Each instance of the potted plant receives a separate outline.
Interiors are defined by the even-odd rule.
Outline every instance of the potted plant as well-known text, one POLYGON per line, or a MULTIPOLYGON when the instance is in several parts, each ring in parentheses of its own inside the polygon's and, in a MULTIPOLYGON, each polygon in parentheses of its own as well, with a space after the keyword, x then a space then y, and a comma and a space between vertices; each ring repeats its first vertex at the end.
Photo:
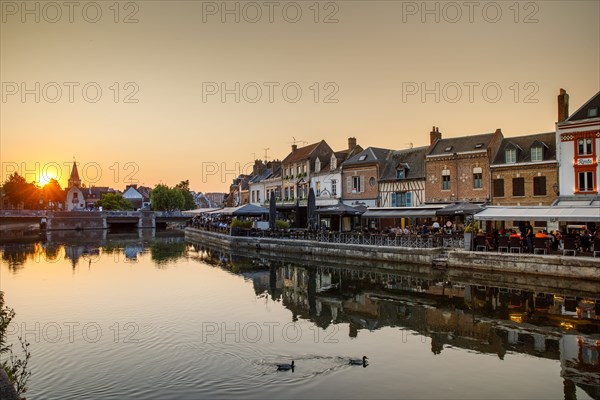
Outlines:
POLYGON ((468 251, 472 250, 473 239, 475 230, 475 222, 471 222, 465 226, 464 233, 464 249, 468 251))

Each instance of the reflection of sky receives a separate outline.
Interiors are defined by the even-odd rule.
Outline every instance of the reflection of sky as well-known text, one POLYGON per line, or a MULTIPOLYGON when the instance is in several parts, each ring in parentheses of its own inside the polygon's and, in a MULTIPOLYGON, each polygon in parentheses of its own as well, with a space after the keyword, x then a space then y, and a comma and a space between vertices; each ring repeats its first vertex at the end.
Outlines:
MULTIPOLYGON (((431 353, 431 339, 404 328, 384 327, 374 331, 361 330, 355 339, 349 337, 350 323, 331 324, 324 331, 303 318, 297 322, 302 335, 296 343, 283 340, 282 326, 292 321, 292 313, 282 302, 256 296, 255 283, 246 277, 258 278, 263 287, 265 273, 246 273, 242 276, 195 260, 182 259, 159 270, 146 252, 138 255, 139 262, 134 267, 124 262, 123 254, 102 254, 91 267, 72 269, 69 260, 62 258, 52 264, 29 260, 18 274, 10 273, 4 262, 0 268, 0 276, 7 303, 17 311, 17 324, 26 323, 29 328, 39 321, 44 326, 51 323, 77 322, 82 325, 92 322, 102 327, 103 335, 98 343, 33 341, 31 348, 35 373, 31 386, 30 397, 56 397, 65 387, 78 394, 71 397, 121 390, 121 398, 144 394, 144 398, 165 397, 164 387, 178 398, 208 397, 217 393, 232 395, 240 390, 248 397, 280 396, 283 389, 290 398, 311 397, 464 398, 495 398, 510 394, 520 398, 562 397, 561 362, 522 354, 507 354, 502 362, 496 354, 480 354, 457 347, 445 347, 440 355, 431 353), (230 334, 223 343, 219 334, 206 343, 202 342, 203 322, 234 330, 235 325, 276 323, 274 341, 270 344, 265 335, 256 343, 235 340, 235 334, 230 334), (273 376, 263 364, 293 357, 300 366, 293 376, 273 376), (133 322, 139 329, 135 336, 141 342, 130 344, 114 341, 116 323, 122 335, 127 322, 133 322), (359 357, 366 354, 372 362, 368 368, 346 369, 336 357, 359 357), (57 361, 63 366, 59 375, 52 369, 57 361), (280 379, 276 386, 270 379, 280 379), (143 391, 151 386, 154 392, 143 391)), ((302 270, 290 268, 279 277, 282 284, 284 277, 306 288, 308 278, 302 270)), ((343 305, 369 305, 372 300, 360 294, 343 305)), ((290 288, 303 300, 303 290, 290 288)), ((578 399, 588 398, 579 389, 578 399)), ((333 303, 325 298, 324 309, 333 303)), ((443 323, 443 311, 439 311, 443 323)))

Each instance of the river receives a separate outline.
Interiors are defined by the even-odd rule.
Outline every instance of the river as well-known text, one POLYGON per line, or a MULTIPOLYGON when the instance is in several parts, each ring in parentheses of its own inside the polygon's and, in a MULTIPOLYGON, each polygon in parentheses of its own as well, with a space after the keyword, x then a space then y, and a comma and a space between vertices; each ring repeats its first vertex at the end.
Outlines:
POLYGON ((597 283, 469 273, 418 266, 370 265, 292 258, 262 252, 236 253, 185 241, 182 235, 142 232, 135 234, 90 233, 86 232, 54 233, 46 240, 1 244, 0 289, 5 292, 6 303, 18 313, 8 332, 8 341, 15 344, 19 335, 30 341, 31 360, 28 399, 125 399, 270 398, 556 398, 581 399, 600 398, 600 288, 597 283), (277 371, 277 364, 295 362, 294 371, 277 371), (349 365, 349 358, 369 357, 366 365, 349 365))

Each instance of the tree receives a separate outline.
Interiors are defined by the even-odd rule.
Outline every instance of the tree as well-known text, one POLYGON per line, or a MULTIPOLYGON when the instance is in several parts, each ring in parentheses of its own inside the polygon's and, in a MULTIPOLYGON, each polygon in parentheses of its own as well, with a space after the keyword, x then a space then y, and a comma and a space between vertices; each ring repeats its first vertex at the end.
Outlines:
POLYGON ((176 185, 175 188, 181 191, 184 197, 184 205, 183 210, 188 210, 195 209, 196 207, 195 203, 194 198, 189 188, 189 180, 185 180, 176 185))
POLYGON ((172 211, 184 209, 185 203, 185 198, 181 189, 171 188, 164 184, 157 184, 151 193, 151 201, 152 209, 156 211, 172 211))
POLYGON ((24 208, 28 208, 31 209, 39 207, 39 201, 42 197, 40 189, 34 182, 30 183, 27 183, 24 177, 21 176, 16 172, 7 178, 3 186, 4 191, 10 203, 18 208, 22 204, 24 208))
POLYGON ((95 204, 98 206, 102 206, 104 210, 133 210, 133 206, 131 202, 123 197, 122 194, 116 193, 106 193, 102 195, 102 198, 95 204))
POLYGON ((55 205, 59 203, 64 203, 66 196, 66 194, 56 179, 50 179, 50 181, 42 188, 42 192, 46 202, 53 202, 55 205))

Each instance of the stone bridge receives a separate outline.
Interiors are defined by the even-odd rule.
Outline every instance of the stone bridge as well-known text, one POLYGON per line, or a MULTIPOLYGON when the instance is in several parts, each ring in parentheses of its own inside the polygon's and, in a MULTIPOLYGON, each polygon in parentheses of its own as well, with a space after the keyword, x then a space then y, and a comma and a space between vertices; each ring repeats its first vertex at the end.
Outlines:
POLYGON ((117 226, 136 228, 154 228, 164 226, 168 223, 181 223, 191 219, 191 216, 179 211, 168 212, 154 211, 67 211, 41 211, 19 210, 4 210, 0 212, 0 223, 23 222, 35 222, 39 223, 46 222, 47 230, 92 229, 106 229, 117 226))

